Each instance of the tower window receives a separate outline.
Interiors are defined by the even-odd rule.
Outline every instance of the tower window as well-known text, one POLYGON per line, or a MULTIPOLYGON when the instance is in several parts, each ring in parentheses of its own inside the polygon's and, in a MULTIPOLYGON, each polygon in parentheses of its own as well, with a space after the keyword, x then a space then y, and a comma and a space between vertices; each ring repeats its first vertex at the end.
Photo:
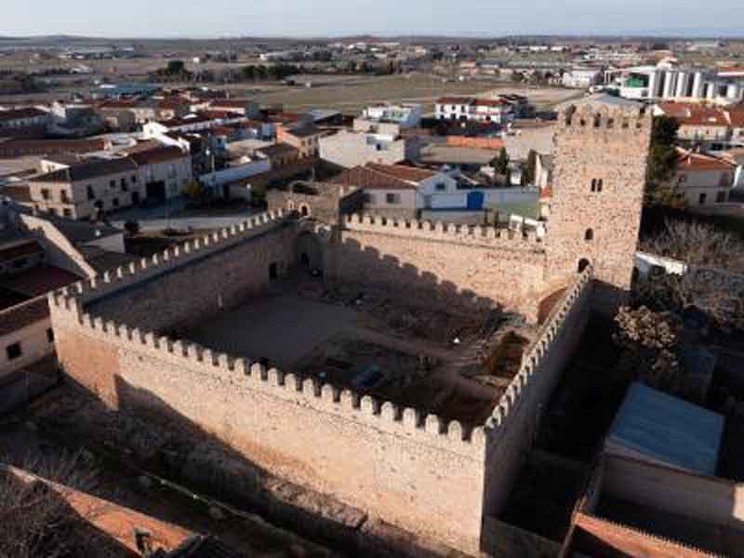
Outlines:
POLYGON ((583 258, 579 260, 577 268, 578 272, 581 273, 589 266, 589 260, 585 258, 583 258))
POLYGON ((594 238, 594 234, 593 229, 589 228, 587 229, 586 229, 584 237, 586 241, 592 241, 594 238))
POLYGON ((603 179, 592 179, 591 184, 591 192, 600 192, 602 191, 603 183, 603 179))
POLYGON ((594 117, 594 126, 595 128, 599 128, 601 124, 601 116, 600 114, 596 114, 594 117))

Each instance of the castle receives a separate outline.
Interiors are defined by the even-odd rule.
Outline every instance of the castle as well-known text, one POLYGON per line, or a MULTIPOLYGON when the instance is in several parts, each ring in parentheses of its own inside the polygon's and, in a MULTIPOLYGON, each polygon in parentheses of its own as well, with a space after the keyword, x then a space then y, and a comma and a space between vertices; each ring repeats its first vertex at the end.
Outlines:
MULTIPOLYGON (((651 118, 635 104, 601 96, 582 100, 562 110, 555 127, 554 195, 546 238, 482 226, 459 226, 352 216, 330 224, 310 218, 275 211, 51 295, 50 304, 59 360, 66 373, 111 406, 145 410, 156 401, 219 439, 264 471, 357 508, 411 534, 469 554, 482 552, 488 518, 500 514, 546 403, 578 341, 591 306, 606 308, 616 303, 629 286, 639 224, 651 118), (281 367, 282 353, 268 360, 260 354, 235 354, 189 334, 240 307, 248 319, 229 329, 232 335, 271 317, 258 313, 266 296, 274 296, 305 267, 322 271, 322 289, 349 286, 381 294, 412 310, 425 308, 455 316, 482 316, 496 308, 526 317, 534 332, 512 375, 486 389, 447 360, 447 345, 427 339, 410 340, 413 355, 429 351, 448 367, 439 374, 452 393, 417 399, 417 386, 428 386, 424 373, 396 375, 364 362, 336 365, 339 356, 326 350, 321 369, 305 358, 281 367), (489 401, 485 418, 468 414, 466 406, 451 403, 464 393, 489 401)), ((405 342, 357 311, 352 303, 350 323, 362 333, 342 343, 346 349, 362 343, 380 353, 395 352, 405 364, 405 342)), ((306 314, 296 317, 303 344, 313 326, 306 314)), ((284 330, 259 332, 281 347, 284 330)), ((472 334, 472 346, 488 352, 488 338, 472 334)), ((312 308, 326 308, 314 300, 312 308)))

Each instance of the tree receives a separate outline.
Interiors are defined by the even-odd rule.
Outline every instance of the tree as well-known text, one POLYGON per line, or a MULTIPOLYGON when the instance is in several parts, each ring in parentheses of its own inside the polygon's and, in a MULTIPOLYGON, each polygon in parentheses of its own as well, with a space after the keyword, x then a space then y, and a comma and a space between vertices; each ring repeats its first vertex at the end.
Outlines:
POLYGON ((183 195, 191 200, 196 201, 201 199, 205 194, 205 190, 202 184, 197 180, 193 180, 184 186, 182 191, 183 195))
POLYGON ((167 63, 166 70, 167 74, 174 76, 183 74, 185 71, 185 63, 181 60, 172 60, 167 63))
POLYGON ((640 247, 643 251, 684 261, 689 268, 682 274, 657 272, 635 282, 634 295, 637 304, 643 304, 657 311, 673 312, 679 315, 690 309, 696 309, 702 312, 716 325, 725 329, 732 328, 744 330, 744 247, 736 237, 707 224, 677 220, 667 220, 663 231, 641 241, 640 247))
POLYGON ((674 314, 667 312, 655 312, 645 306, 634 308, 625 306, 620 308, 615 318, 619 330, 613 337, 615 344, 621 348, 622 354, 615 369, 628 380, 639 380, 655 388, 679 395, 685 388, 685 379, 676 356, 677 346, 682 323, 674 314))
POLYGON ((675 144, 679 125, 675 119, 663 115, 653 119, 646 180, 645 201, 647 205, 663 205, 671 207, 685 207, 684 197, 672 180, 675 174, 677 154, 675 144))
POLYGON ((535 177, 537 158, 537 153, 535 150, 531 149, 528 153, 522 174, 522 186, 530 185, 534 185, 536 177, 535 177))
POLYGON ((497 174, 504 175, 508 173, 510 160, 506 150, 503 146, 500 150, 498 155, 494 159, 491 164, 497 174))
POLYGON ((124 228, 129 235, 129 236, 133 236, 139 233, 140 229, 140 225, 138 221, 133 220, 129 220, 124 223, 124 228))
POLYGON ((78 455, 64 454, 58 458, 41 460, 28 460, 22 466, 23 471, 29 471, 41 477, 65 485, 53 488, 44 481, 5 469, 0 469, 0 516, 0 555, 17 558, 84 556, 119 556, 120 548, 114 549, 106 544, 104 537, 88 523, 100 510, 92 508, 82 515, 74 510, 65 499, 66 486, 87 492, 95 486, 96 472, 85 466, 78 455))

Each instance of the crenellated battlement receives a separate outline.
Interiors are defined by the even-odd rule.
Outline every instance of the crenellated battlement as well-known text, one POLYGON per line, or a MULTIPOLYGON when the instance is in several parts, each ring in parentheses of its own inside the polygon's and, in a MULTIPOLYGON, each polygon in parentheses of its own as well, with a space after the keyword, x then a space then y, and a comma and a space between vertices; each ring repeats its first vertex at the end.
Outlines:
POLYGON ((249 359, 210 349, 185 339, 175 339, 102 318, 83 311, 79 304, 57 305, 54 311, 57 315, 68 314, 66 322, 83 331, 84 335, 102 340, 121 349, 181 368, 186 368, 218 381, 229 383, 239 389, 248 389, 269 397, 279 398, 324 412, 340 415, 347 419, 366 423, 370 426, 451 452, 471 456, 485 448, 485 433, 482 427, 467 429, 457 420, 448 421, 438 416, 327 384, 313 377, 304 377, 265 366, 249 359))
POLYGON ((412 238, 454 242, 472 245, 481 245, 485 247, 519 250, 542 251, 543 243, 534 231, 524 233, 516 231, 496 228, 488 225, 462 225, 439 222, 386 218, 381 216, 362 215, 357 214, 346 217, 344 225, 347 230, 377 233, 412 238))
POLYGON ((574 283, 548 317, 532 344, 523 354, 522 363, 519 370, 506 389, 485 426, 487 431, 496 430, 504 425, 534 382, 536 374, 549 353, 556 343, 557 339, 563 332, 565 323, 571 313, 583 310, 579 301, 587 296, 592 278, 592 269, 589 265, 574 283))
POLYGON ((580 104, 578 106, 572 105, 565 108, 558 114, 557 127, 564 133, 579 133, 583 134, 595 132, 604 134, 613 133, 625 135, 635 132, 643 134, 651 127, 652 119, 650 113, 642 107, 635 107, 631 108, 623 106, 611 107, 604 105, 580 104))
POLYGON ((49 299, 50 305, 61 306, 68 308, 83 304, 128 287, 143 280, 152 278, 260 235, 283 224, 286 211, 279 210, 264 213, 250 218, 240 224, 229 226, 176 246, 167 249, 148 258, 144 258, 101 274, 91 279, 81 281, 50 294, 49 299))

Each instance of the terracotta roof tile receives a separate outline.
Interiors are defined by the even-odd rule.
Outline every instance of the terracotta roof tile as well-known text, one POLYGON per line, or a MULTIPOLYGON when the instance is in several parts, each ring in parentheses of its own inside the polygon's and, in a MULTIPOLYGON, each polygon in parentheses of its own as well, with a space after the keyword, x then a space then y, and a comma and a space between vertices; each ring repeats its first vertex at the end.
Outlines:
POLYGON ((0 336, 8 335, 22 328, 42 320, 49 316, 48 298, 44 295, 21 303, 1 311, 0 312, 0 336))
POLYGON ((678 171, 684 171, 727 170, 733 170, 736 166, 734 163, 714 156, 688 151, 678 150, 677 158, 676 162, 678 171))
POLYGON ((419 182, 431 178, 438 173, 429 170, 406 166, 404 165, 388 165, 369 162, 366 166, 371 169, 404 180, 414 182, 419 182))
POLYGON ((416 190, 416 185, 398 178, 392 175, 382 173, 368 167, 357 166, 344 172, 330 180, 329 183, 350 186, 355 186, 366 189, 383 189, 416 190))

